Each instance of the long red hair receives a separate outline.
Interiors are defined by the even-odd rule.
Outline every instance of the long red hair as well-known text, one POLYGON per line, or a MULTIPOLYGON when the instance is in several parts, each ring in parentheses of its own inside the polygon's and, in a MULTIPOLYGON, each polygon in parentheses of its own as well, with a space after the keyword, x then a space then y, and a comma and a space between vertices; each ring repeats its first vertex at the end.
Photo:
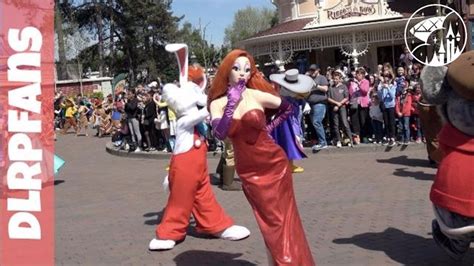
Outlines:
POLYGON ((244 56, 248 58, 250 62, 251 66, 251 71, 250 78, 247 83, 247 87, 269 93, 276 95, 278 94, 270 83, 266 81, 262 74, 256 67, 254 59, 246 50, 235 49, 226 56, 221 63, 208 93, 208 108, 212 101, 226 95, 229 82, 229 77, 234 63, 238 57, 244 56))

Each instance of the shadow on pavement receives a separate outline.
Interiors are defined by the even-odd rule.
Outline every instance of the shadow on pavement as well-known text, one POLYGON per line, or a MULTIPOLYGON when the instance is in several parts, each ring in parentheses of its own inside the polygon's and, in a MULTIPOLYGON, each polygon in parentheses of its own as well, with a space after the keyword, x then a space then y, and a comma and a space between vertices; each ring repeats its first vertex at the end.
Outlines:
POLYGON ((223 265, 230 266, 234 265, 235 266, 253 266, 257 264, 244 260, 237 258, 243 255, 240 253, 230 253, 210 251, 198 250, 191 250, 182 253, 176 256, 174 260, 177 266, 183 266, 206 265, 212 265, 219 266, 223 265))
MULTIPOLYGON (((216 237, 210 235, 204 234, 197 232, 195 227, 196 225, 196 221, 195 221, 193 216, 191 216, 189 221, 189 225, 186 231, 186 236, 191 236, 196 238, 209 239, 215 239, 216 237)), ((163 210, 159 212, 150 212, 143 215, 143 217, 149 219, 145 221, 144 224, 147 225, 155 226, 161 223, 162 218, 164 214, 164 210, 163 210)))
POLYGON ((55 186, 60 184, 65 183, 65 180, 54 180, 54 184, 55 186))
POLYGON ((390 151, 398 149, 402 152, 406 150, 407 150, 408 145, 407 147, 407 145, 403 145, 399 146, 392 146, 394 147, 388 146, 383 146, 385 147, 384 152, 392 152, 390 151))
POLYGON ((143 217, 147 218, 149 219, 144 222, 145 225, 150 225, 154 226, 160 223, 164 213, 164 210, 163 210, 159 212, 152 212, 144 214, 143 217))
POLYGON ((57 179, 55 180, 52 182, 53 181, 49 181, 45 183, 43 183, 43 188, 45 187, 54 186, 52 185, 56 186, 59 185, 66 182, 64 181, 66 180, 61 180, 57 179))
POLYGON ((399 168, 398 170, 397 168, 393 174, 396 176, 405 177, 409 177, 413 178, 417 180, 428 181, 432 181, 435 179, 435 175, 431 174, 428 174, 421 171, 407 171, 408 168, 399 168))
POLYGON ((434 166, 430 165, 429 161, 427 158, 426 160, 414 158, 409 158, 405 155, 401 156, 395 157, 388 159, 377 159, 376 161, 379 163, 385 163, 402 165, 406 166, 417 167, 422 167, 435 168, 434 166))
POLYGON ((471 249, 462 261, 455 261, 449 258, 436 244, 432 238, 425 238, 417 235, 406 233, 398 229, 391 227, 382 232, 374 233, 365 233, 354 236, 350 238, 343 238, 332 240, 336 244, 352 244, 364 249, 384 252, 391 259, 403 265, 473 265, 474 261, 474 249, 471 249))

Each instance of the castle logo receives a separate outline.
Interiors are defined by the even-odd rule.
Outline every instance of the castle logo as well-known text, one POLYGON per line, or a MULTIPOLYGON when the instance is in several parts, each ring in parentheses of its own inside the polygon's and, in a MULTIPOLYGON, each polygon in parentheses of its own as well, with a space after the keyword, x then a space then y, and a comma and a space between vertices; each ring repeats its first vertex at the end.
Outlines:
POLYGON ((460 56, 466 45, 467 41, 467 31, 466 26, 461 16, 454 10, 447 6, 435 4, 431 4, 418 9, 410 18, 407 23, 405 29, 405 43, 413 57, 419 62, 425 65, 434 66, 444 66, 454 61, 460 56), (425 18, 425 14, 437 14, 432 17, 425 18))

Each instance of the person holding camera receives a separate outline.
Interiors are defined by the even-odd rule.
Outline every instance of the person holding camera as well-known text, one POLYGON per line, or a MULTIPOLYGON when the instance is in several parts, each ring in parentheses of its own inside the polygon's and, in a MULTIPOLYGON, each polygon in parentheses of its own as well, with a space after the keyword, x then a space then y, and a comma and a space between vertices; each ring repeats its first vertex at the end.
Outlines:
POLYGON ((369 123, 370 119, 369 114, 369 107, 370 99, 369 95, 370 83, 365 77, 366 76, 366 72, 364 68, 360 67, 361 68, 356 69, 353 76, 354 78, 350 81, 349 85, 350 107, 350 117, 353 130, 353 137, 355 145, 360 144, 361 139, 363 143, 368 143, 368 139, 370 130, 369 123))
POLYGON ((393 81, 393 75, 389 71, 385 71, 383 75, 383 80, 378 86, 378 94, 379 98, 382 102, 382 107, 387 140, 389 142, 383 142, 391 147, 395 146, 395 114, 396 86, 393 81))
POLYGON ((142 143, 142 139, 138 118, 139 109, 138 106, 139 102, 135 90, 130 90, 128 93, 128 100, 126 104, 124 109, 126 114, 127 120, 127 124, 131 134, 132 141, 134 140, 137 146, 136 150, 134 151, 139 152, 142 150, 140 148, 142 143))

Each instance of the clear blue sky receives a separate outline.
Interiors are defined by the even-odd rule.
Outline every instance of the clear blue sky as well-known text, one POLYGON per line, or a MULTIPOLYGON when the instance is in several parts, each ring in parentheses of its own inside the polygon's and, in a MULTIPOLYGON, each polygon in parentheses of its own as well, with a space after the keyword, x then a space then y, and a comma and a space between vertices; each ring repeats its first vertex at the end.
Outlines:
POLYGON ((201 25, 204 26, 209 23, 206 33, 206 39, 216 45, 222 45, 224 38, 224 31, 227 26, 232 24, 235 12, 240 9, 244 8, 248 6, 259 7, 276 8, 272 3, 271 5, 271 0, 173 0, 172 7, 174 15, 178 16, 185 15, 183 21, 188 21, 197 27, 200 18, 201 20, 201 25))

